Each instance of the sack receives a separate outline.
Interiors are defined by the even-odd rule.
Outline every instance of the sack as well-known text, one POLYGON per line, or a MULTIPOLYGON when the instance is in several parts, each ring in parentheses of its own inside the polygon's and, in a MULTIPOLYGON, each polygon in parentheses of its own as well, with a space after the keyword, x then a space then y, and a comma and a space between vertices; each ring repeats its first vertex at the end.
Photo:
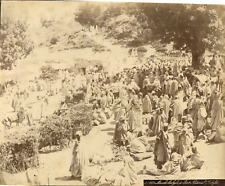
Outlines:
POLYGON ((142 153, 132 154, 133 159, 136 161, 141 161, 145 159, 151 158, 151 154, 153 153, 150 152, 144 152, 142 153))

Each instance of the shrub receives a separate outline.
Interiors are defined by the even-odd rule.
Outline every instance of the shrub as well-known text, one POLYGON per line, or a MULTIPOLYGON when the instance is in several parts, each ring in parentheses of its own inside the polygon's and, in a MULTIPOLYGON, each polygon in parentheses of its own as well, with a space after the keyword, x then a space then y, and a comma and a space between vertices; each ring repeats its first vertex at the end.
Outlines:
POLYGON ((63 117, 65 118, 63 119, 69 120, 71 127, 72 125, 73 131, 73 137, 77 130, 81 130, 82 131, 84 135, 88 134, 92 128, 92 105, 90 104, 88 105, 83 103, 79 103, 81 104, 75 105, 69 108, 67 112, 66 111, 63 117))
POLYGON ((59 40, 55 37, 53 37, 50 42, 51 45, 55 45, 58 41, 59 40))
POLYGON ((147 49, 145 47, 141 46, 142 47, 138 47, 137 50, 139 52, 147 52, 147 49))
POLYGON ((36 167, 39 165, 38 148, 38 142, 36 133, 34 129, 31 129, 25 132, 18 132, 18 131, 13 134, 6 136, 6 140, 2 143, 0 145, 0 171, 5 171, 11 173, 15 173, 23 171, 27 169, 28 168, 36 167))
POLYGON ((92 105, 88 105, 81 103, 80 104, 72 106, 64 113, 60 116, 54 115, 48 118, 42 123, 40 128, 39 130, 40 134, 39 141, 39 149, 40 149, 47 146, 57 145, 61 146, 64 144, 62 144, 65 139, 70 141, 75 135, 76 131, 81 130, 84 135, 88 134, 89 132, 92 128, 92 105))
POLYGON ((57 70, 55 70, 52 66, 48 65, 47 66, 43 66, 41 69, 41 72, 40 79, 47 80, 54 80, 58 79, 58 75, 59 75, 57 70))

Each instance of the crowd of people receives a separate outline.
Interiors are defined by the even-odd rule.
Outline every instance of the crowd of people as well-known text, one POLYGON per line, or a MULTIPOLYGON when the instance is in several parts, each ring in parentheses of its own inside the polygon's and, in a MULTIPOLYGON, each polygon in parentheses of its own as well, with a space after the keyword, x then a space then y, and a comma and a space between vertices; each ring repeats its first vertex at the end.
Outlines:
MULTIPOLYGON (((96 65, 82 69, 82 73, 76 74, 72 73, 67 70, 59 70, 59 79, 52 82, 41 80, 37 78, 29 83, 28 87, 22 91, 18 85, 10 85, 6 87, 6 95, 8 103, 10 103, 14 112, 25 115, 30 126, 33 122, 33 117, 31 112, 32 104, 25 105, 24 102, 34 95, 31 101, 37 100, 40 104, 39 120, 46 115, 44 111, 48 106, 48 100, 50 96, 60 95, 63 97, 62 104, 60 109, 66 109, 76 93, 80 90, 83 95, 82 99, 87 104, 93 104, 93 125, 98 125, 105 124, 112 116, 115 124, 115 129, 113 139, 114 143, 120 146, 125 146, 130 155, 135 159, 140 160, 152 157, 149 153, 153 151, 155 164, 159 170, 168 167, 168 162, 172 161, 174 166, 180 165, 180 171, 186 171, 193 168, 201 168, 203 161, 200 159, 198 149, 193 144, 201 138, 207 138, 209 142, 213 140, 217 134, 217 129, 224 125, 224 90, 222 78, 224 61, 222 63, 220 58, 213 56, 213 59, 207 64, 198 70, 192 68, 188 58, 174 59, 175 58, 168 59, 150 58, 141 66, 135 66, 131 68, 127 68, 113 76, 110 76, 103 66, 96 65)), ((72 173, 73 177, 80 177, 82 173, 82 159, 78 152, 80 139, 83 134, 77 134, 76 138, 73 161, 70 169, 72 173)))
MULTIPOLYGON (((129 69, 125 69, 117 74, 113 77, 109 77, 105 70, 87 72, 86 76, 88 80, 85 99, 85 103, 92 103, 94 116, 93 123, 95 125, 105 124, 112 115, 115 125, 113 140, 118 146, 125 146, 127 150, 134 160, 141 160, 152 157, 149 152, 153 151, 155 164, 159 170, 173 171, 172 167, 179 166, 181 171, 186 171, 195 168, 200 169, 203 164, 199 152, 194 143, 200 139, 204 139, 208 142, 212 141, 217 133, 218 128, 224 125, 224 107, 223 82, 221 81, 223 70, 219 60, 214 56, 210 63, 204 66, 199 70, 192 69, 189 60, 184 58, 179 60, 173 60, 150 59, 140 67, 136 66, 129 69), (173 163, 170 166, 168 162, 173 163)), ((149 173, 153 171, 144 170, 149 173)), ((73 177, 81 176, 76 174, 73 177)), ((130 180, 134 177, 130 175, 130 180)))

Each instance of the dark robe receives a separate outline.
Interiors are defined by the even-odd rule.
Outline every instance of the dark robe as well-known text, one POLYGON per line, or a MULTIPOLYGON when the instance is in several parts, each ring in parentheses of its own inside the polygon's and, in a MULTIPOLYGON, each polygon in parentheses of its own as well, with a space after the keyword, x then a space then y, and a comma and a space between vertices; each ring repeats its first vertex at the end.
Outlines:
POLYGON ((163 130, 161 130, 156 139, 156 141, 154 151, 154 156, 155 154, 154 158, 155 164, 156 164, 158 168, 162 168, 162 164, 163 166, 168 160, 169 162, 170 157, 169 150, 168 142, 169 138, 167 133, 162 131, 163 130))
POLYGON ((118 144, 120 145, 125 144, 126 139, 127 135, 125 128, 125 123, 117 122, 115 129, 114 134, 113 140, 118 144))

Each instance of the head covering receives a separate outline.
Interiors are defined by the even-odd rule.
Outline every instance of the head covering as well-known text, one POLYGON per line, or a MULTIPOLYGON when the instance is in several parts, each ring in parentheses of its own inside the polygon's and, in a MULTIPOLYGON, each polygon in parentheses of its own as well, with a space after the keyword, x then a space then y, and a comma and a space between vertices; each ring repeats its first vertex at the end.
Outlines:
POLYGON ((134 89, 131 89, 131 91, 134 95, 135 93, 134 89))
POLYGON ((120 121, 125 121, 125 119, 126 121, 125 116, 121 116, 119 120, 120 121))
POLYGON ((168 123, 164 123, 163 126, 164 127, 168 127, 168 123))
POLYGON ((77 131, 76 134, 77 135, 81 137, 83 135, 81 131, 77 131))

